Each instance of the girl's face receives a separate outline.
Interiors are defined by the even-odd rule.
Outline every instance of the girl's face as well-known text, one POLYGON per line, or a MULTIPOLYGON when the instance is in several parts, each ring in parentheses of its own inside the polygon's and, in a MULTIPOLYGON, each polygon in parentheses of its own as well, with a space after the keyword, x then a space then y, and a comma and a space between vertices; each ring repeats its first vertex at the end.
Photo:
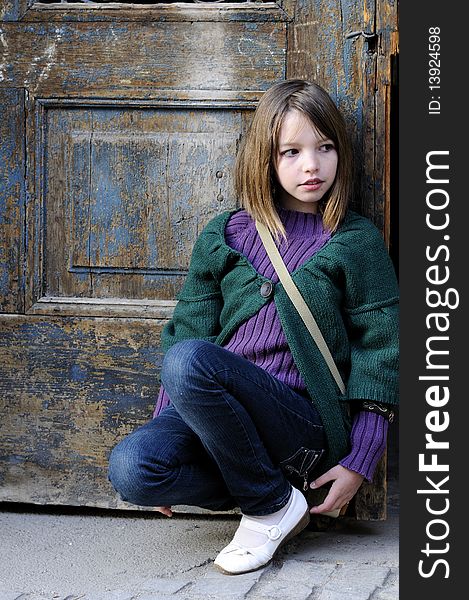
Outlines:
POLYGON ((280 189, 277 197, 281 206, 286 209, 317 214, 318 210, 318 203, 333 185, 337 173, 338 155, 332 140, 326 139, 313 127, 305 116, 296 110, 291 110, 286 113, 280 128, 278 143, 278 155, 276 159, 276 173, 280 189))

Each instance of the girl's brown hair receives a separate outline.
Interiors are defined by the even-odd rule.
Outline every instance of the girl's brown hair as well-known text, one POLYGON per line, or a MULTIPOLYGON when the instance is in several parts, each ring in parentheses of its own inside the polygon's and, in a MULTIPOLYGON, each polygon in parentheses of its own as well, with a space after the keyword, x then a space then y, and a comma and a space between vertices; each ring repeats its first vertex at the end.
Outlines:
POLYGON ((319 205, 325 227, 334 233, 344 217, 352 190, 352 148, 343 117, 326 91, 317 84, 295 79, 283 81, 273 85, 262 97, 257 107, 250 127, 240 147, 235 164, 235 189, 242 205, 252 217, 266 225, 276 239, 286 234, 275 207, 277 181, 276 172, 279 132, 286 113, 291 110, 296 110, 303 114, 320 134, 334 142, 338 156, 338 166, 334 183, 319 205))

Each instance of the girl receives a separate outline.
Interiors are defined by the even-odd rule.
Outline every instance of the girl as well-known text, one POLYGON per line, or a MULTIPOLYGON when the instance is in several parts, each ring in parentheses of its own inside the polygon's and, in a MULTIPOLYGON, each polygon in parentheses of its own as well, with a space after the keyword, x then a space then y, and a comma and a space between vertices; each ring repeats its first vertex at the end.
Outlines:
POLYGON ((206 226, 194 246, 189 272, 173 317, 161 334, 165 356, 161 374, 162 384, 154 419, 119 443, 110 456, 110 479, 125 501, 153 507, 170 517, 172 504, 194 505, 214 510, 226 510, 238 505, 243 515, 233 540, 218 554, 214 565, 228 574, 249 572, 267 564, 280 546, 308 524, 310 513, 323 513, 346 506, 365 479, 370 480, 385 446, 388 421, 397 402, 398 346, 398 284, 380 233, 370 221, 347 209, 352 187, 351 150, 343 119, 328 94, 318 85, 296 79, 275 84, 261 99, 237 159, 235 170, 236 191, 244 209, 218 215, 206 226), (263 223, 273 235, 285 263, 320 328, 347 388, 341 394, 320 352, 280 283, 256 230, 255 221, 263 223), (308 485, 317 488, 332 483, 324 502, 309 509, 304 494, 308 485))

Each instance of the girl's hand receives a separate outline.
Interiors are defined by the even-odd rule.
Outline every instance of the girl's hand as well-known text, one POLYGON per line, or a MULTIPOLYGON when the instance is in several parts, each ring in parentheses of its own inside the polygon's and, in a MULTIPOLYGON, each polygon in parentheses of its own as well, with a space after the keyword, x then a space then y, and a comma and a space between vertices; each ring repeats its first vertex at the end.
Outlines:
POLYGON ((165 506, 156 506, 158 507, 154 507, 154 510, 163 514, 168 517, 172 517, 173 515, 173 511, 172 513, 171 507, 165 506))
POLYGON ((333 480, 333 482, 328 494, 322 504, 315 506, 310 509, 310 513, 315 514, 332 511, 336 509, 340 509, 348 504, 358 490, 364 478, 362 475, 340 465, 337 465, 319 477, 309 485, 311 488, 316 489, 333 480))

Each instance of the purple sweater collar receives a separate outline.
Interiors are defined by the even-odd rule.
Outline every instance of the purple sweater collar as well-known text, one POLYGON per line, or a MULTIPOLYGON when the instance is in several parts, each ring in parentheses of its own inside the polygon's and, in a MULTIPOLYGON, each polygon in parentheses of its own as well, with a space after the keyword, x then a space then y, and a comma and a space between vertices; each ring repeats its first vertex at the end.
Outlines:
POLYGON ((300 237, 307 239, 311 239, 313 237, 318 237, 327 234, 323 224, 322 215, 284 209, 277 205, 276 210, 285 228, 286 232, 288 238, 295 237, 295 238, 300 237))

